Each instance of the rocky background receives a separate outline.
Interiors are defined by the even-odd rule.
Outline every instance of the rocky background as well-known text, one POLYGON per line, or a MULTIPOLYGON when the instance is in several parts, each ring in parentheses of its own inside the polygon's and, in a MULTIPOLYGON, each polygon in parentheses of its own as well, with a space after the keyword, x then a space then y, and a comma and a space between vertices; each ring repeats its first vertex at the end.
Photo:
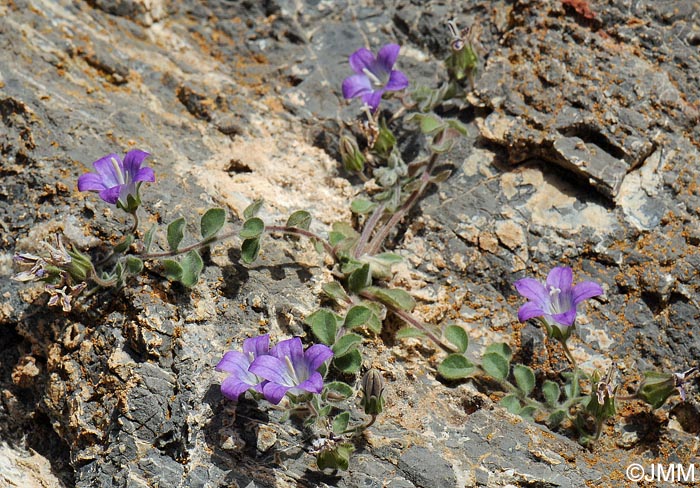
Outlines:
MULTIPOLYGON (((272 223, 303 207, 313 212, 315 230, 325 233, 332 222, 349 219, 348 204, 361 187, 348 181, 337 160, 336 141, 341 128, 357 118, 359 104, 343 102, 339 85, 350 72, 346 57, 362 45, 374 49, 391 40, 402 45, 400 67, 415 85, 439 83, 450 43, 446 20, 474 26, 481 46, 482 68, 461 119, 470 126, 470 137, 441 161, 454 174, 420 203, 418 210, 390 244, 411 263, 397 278, 421 302, 416 313, 437 327, 452 322, 468 328, 475 356, 492 340, 508 340, 520 360, 545 375, 566 367, 556 347, 546 348, 539 328, 517 323, 514 281, 526 275, 543 278, 553 265, 571 264, 577 280, 595 279, 607 293, 585 307, 573 353, 590 370, 618 362, 622 392, 632 392, 644 369, 683 370, 696 364, 700 349, 698 289, 700 285, 700 168, 698 164, 700 69, 700 2, 679 0, 421 1, 397 0, 325 1, 10 0, 0 3, 0 297, 0 486, 258 487, 309 486, 424 488, 475 486, 623 486, 628 463, 697 462, 698 391, 655 412, 638 402, 627 403, 592 450, 583 450, 572 438, 509 415, 492 402, 499 397, 488 384, 439 382, 434 371, 442 353, 417 341, 395 341, 390 322, 385 335, 367 342, 366 365, 379 368, 389 383, 386 414, 369 430, 347 473, 319 474, 297 426, 276 423, 277 413, 223 400, 218 388, 222 376, 212 369, 224 352, 250 336, 269 331, 276 337, 306 334, 302 319, 318 306, 324 263, 305 243, 266 238, 260 260, 250 267, 239 264, 239 241, 225 242, 210 249, 202 281, 191 291, 165 281, 154 267, 124 290, 96 294, 66 315, 48 307, 40 288, 9 282, 14 252, 33 251, 57 229, 84 250, 120 235, 130 222, 93 195, 77 193, 76 180, 100 156, 137 147, 150 152, 158 181, 143 188, 145 223, 167 223, 182 215, 192 224, 209 206, 220 205, 237 215, 256 197, 267 198, 263 218, 272 223)), ((406 131, 405 154, 416 150, 406 131)))

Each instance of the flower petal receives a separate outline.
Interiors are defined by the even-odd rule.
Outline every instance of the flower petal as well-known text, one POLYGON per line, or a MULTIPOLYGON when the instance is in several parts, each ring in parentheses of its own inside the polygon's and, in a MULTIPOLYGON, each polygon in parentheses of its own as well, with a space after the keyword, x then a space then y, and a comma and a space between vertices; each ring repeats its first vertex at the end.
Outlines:
POLYGON ((363 102, 369 106, 374 113, 376 111, 381 101, 384 90, 382 89, 371 92, 365 93, 362 97, 363 102))
POLYGON ((120 196, 121 186, 117 185, 100 191, 99 194, 100 198, 106 202, 112 204, 116 204, 120 196))
POLYGON ((382 47, 379 51, 377 57, 377 63, 386 73, 390 72, 398 57, 400 49, 400 45, 391 43, 382 47))
POLYGON ((345 99, 349 99, 357 97, 371 91, 372 89, 371 83, 366 75, 362 74, 358 74, 347 77, 343 82, 342 87, 343 96, 345 99))
POLYGON ((130 151, 126 154, 124 158, 123 165, 125 172, 133 178, 134 175, 138 173, 139 170, 144 159, 151 155, 150 154, 141 150, 135 149, 130 151))
MULTIPOLYGON (((304 355, 303 346, 300 337, 294 337, 280 342, 269 351, 271 355, 282 360, 287 356, 291 361, 296 371, 298 366, 304 364, 304 355)), ((271 381, 275 381, 269 378, 271 381)))
POLYGON ((376 60, 372 52, 365 48, 360 48, 352 54, 349 58, 349 62, 351 67, 356 73, 361 74, 365 68, 369 69, 375 64, 376 60))
POLYGON ((246 355, 238 351, 228 351, 215 367, 215 371, 222 371, 234 374, 242 372, 247 373, 250 365, 250 362, 246 355))
POLYGON ((553 287, 564 293, 571 289, 573 275, 571 267, 554 267, 549 273, 546 280, 547 290, 549 290, 553 287))
POLYGON ((278 404, 285 395, 290 388, 290 387, 271 382, 264 385, 263 390, 263 394, 267 401, 274 404, 278 404))
POLYGON ((87 173, 82 175, 78 179, 78 187, 79 191, 100 191, 105 189, 105 185, 103 184, 102 179, 98 174, 94 173, 87 173))
POLYGON ((539 305, 533 301, 529 301, 521 306, 518 311, 518 318, 520 322, 524 322, 530 319, 543 316, 545 313, 543 309, 539 305))
POLYGON ((564 326, 569 327, 573 325, 575 321, 576 317, 576 309, 577 308, 573 307, 565 312, 551 315, 552 319, 556 322, 564 326))
POLYGON ((116 161, 118 166, 123 169, 123 164, 120 157, 116 154, 110 154, 93 162, 93 166, 98 174, 101 178, 103 183, 106 188, 110 188, 118 185, 122 183, 119 179, 114 166, 112 159, 116 161))
POLYGON ((266 334, 255 337, 246 339, 243 342, 243 351, 246 355, 252 353, 254 358, 256 358, 259 356, 268 354, 269 350, 269 346, 270 338, 269 334, 266 334))
POLYGON ((143 167, 138 170, 132 177, 132 182, 140 182, 144 181, 153 182, 155 181, 155 176, 152 168, 148 167, 143 167))
POLYGON ((385 90, 390 91, 396 91, 405 89, 409 83, 408 79, 403 72, 397 70, 391 71, 390 77, 388 81, 385 86, 385 90))
POLYGON ((328 346, 321 344, 314 344, 307 349, 304 355, 310 371, 315 371, 327 360, 333 356, 333 351, 328 346))
POLYGON ((320 393, 323 389, 323 379, 320 373, 314 371, 309 378, 298 385, 295 389, 299 389, 307 392, 316 393, 320 393))
POLYGON ((285 374, 287 368, 285 363, 278 358, 270 355, 263 355, 256 358, 250 365, 248 369, 249 372, 267 380, 289 386, 293 386, 293 382, 291 382, 288 374, 285 374))
POLYGON ((233 376, 229 376, 222 382, 221 387, 221 391, 224 396, 232 400, 236 401, 240 395, 246 391, 251 388, 251 385, 241 381, 237 378, 233 376))
POLYGON ((528 299, 534 302, 543 310, 545 306, 549 301, 549 294, 541 282, 531 278, 523 278, 515 282, 514 285, 519 294, 528 299))
POLYGON ((577 284, 573 288, 572 293, 572 297, 574 306, 583 301, 593 297, 598 296, 603 294, 603 290, 601 286, 597 283, 590 281, 586 281, 577 284))

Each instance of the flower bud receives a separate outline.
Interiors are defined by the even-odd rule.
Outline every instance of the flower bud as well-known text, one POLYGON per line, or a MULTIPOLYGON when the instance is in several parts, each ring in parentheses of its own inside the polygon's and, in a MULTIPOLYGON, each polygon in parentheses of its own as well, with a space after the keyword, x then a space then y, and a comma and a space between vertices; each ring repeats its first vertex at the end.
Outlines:
POLYGON ((370 369, 364 376, 362 380, 362 388, 363 394, 362 405, 366 414, 371 415, 378 415, 383 411, 384 399, 383 395, 385 386, 384 380, 380 373, 375 369, 370 369))
POLYGON ((344 166, 347 171, 351 171, 360 172, 364 169, 365 157, 359 148, 356 139, 353 137, 344 135, 340 137, 339 145, 341 156, 344 166))
POLYGON ((671 395, 676 394, 676 383, 675 376, 671 373, 664 373, 653 371, 648 371, 644 373, 644 378, 637 392, 636 396, 649 404, 655 409, 661 407, 671 395))
POLYGON ((64 268, 75 282, 84 282, 93 270, 93 265, 89 256, 79 252, 74 248, 66 253, 71 257, 70 261, 64 268))

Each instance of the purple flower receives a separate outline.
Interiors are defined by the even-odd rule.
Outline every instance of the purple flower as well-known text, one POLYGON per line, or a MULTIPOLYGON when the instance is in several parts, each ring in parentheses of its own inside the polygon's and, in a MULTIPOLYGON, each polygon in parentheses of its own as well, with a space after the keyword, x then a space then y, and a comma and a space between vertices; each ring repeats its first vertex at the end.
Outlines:
POLYGON ((394 91, 401 90, 407 87, 409 82, 406 76, 400 71, 392 69, 399 54, 400 46, 396 44, 387 44, 380 49, 376 58, 368 49, 362 48, 354 52, 349 58, 350 65, 356 74, 349 76, 343 81, 342 88, 344 98, 348 99, 361 97, 363 102, 371 108, 374 113, 377 109, 385 91, 394 91))
POLYGON ((110 154, 92 163, 96 173, 86 173, 78 178, 78 190, 83 191, 93 191, 98 192, 101 199, 108 203, 113 204, 130 212, 135 211, 141 201, 138 193, 141 182, 145 181, 154 182, 155 178, 153 170, 149 167, 141 167, 143 160, 150 154, 140 150, 136 149, 128 152, 123 162, 117 154, 110 154))
POLYGON ((568 336, 562 329, 567 329, 574 324, 577 312, 576 308, 579 303, 592 297, 604 294, 601 286, 594 282, 584 281, 572 287, 572 270, 568 267, 555 267, 548 274, 545 287, 541 282, 531 278, 523 278, 514 283, 519 294, 530 300, 519 308, 518 317, 521 323, 533 318, 541 318, 548 327, 558 327, 564 336, 568 336))
POLYGON ((317 370, 324 362, 333 356, 332 350, 327 346, 320 344, 311 345, 305 352, 299 337, 290 339, 280 342, 270 350, 269 355, 264 355, 257 357, 250 366, 249 371, 254 374, 269 381, 261 387, 265 398, 273 404, 278 404, 287 392, 296 395, 306 392, 319 393, 323 390, 323 378, 317 370))
POLYGON ((237 351, 228 351, 214 369, 218 371, 223 371, 231 374, 221 383, 221 390, 223 395, 232 400, 236 401, 240 395, 251 388, 262 393, 265 381, 249 371, 249 367, 254 360, 269 353, 269 335, 265 334, 260 336, 244 340, 243 345, 243 352, 237 351))

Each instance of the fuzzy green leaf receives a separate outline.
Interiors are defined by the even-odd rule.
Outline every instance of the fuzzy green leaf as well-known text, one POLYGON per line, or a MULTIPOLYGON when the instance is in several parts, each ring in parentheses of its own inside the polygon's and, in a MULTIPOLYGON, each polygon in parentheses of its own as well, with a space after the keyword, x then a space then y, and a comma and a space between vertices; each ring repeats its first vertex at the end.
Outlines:
POLYGON ((354 393, 354 389, 349 385, 343 382, 335 381, 326 384, 324 388, 323 397, 329 401, 341 401, 351 397, 354 393))
POLYGON ((143 240, 144 246, 144 253, 149 253, 151 248, 157 225, 153 224, 150 228, 146 233, 143 240))
POLYGON ((332 422, 332 430, 334 434, 339 435, 343 434, 347 428, 349 423, 350 417, 350 412, 344 411, 335 417, 332 422))
POLYGON ((493 343, 486 347, 485 354, 494 353, 498 354, 504 358, 508 361, 510 361, 512 357, 512 351, 509 345, 505 343, 493 343))
POLYGON ((353 213, 362 215, 370 212, 375 209, 377 204, 367 199, 361 198, 357 198, 351 202, 350 208, 353 213))
POLYGON ((346 303, 350 301, 349 297, 343 288, 341 284, 336 281, 333 281, 329 283, 324 283, 322 286, 322 290, 328 297, 332 299, 338 303, 346 303))
POLYGON ((189 288, 194 286, 198 281, 204 266, 203 260, 200 255, 196 250, 192 250, 184 255, 180 262, 183 272, 180 280, 183 285, 189 288))
POLYGON ((135 275, 140 273, 143 269, 144 265, 143 260, 133 256, 126 256, 126 269, 130 274, 135 275))
POLYGON ((516 364, 513 369, 513 375, 515 379, 518 389, 523 392, 525 396, 529 396, 533 390, 535 386, 535 375, 532 369, 524 365, 520 364, 516 364))
POLYGON ((134 235, 130 234, 115 245, 113 249, 115 253, 122 253, 127 250, 132 243, 134 239, 134 235))
POLYGON ((261 218, 254 217, 249 219, 244 222, 239 234, 241 238, 246 239, 252 238, 256 238, 260 236, 264 230, 265 225, 261 218))
POLYGON ((203 239, 207 239, 217 234, 221 229, 224 226, 226 218, 226 213, 224 209, 218 208, 212 208, 207 210, 200 220, 200 231, 203 239))
POLYGON ((474 366, 466 357, 461 354, 449 354, 438 367, 438 373, 446 379, 464 379, 474 372, 474 366))
POLYGON ((338 321, 334 313, 326 309, 320 309, 305 318, 305 323, 309 325, 315 337, 323 343, 330 346, 334 344, 336 340, 336 336, 338 328, 338 321))
POLYGON ((361 343, 363 339, 360 335, 353 333, 349 333, 342 336, 333 344, 332 349, 336 356, 342 356, 353 350, 361 343))
POLYGON ((371 284, 371 279, 370 266, 368 262, 362 266, 351 273, 348 278, 348 286, 349 290, 355 293, 358 293, 367 287, 371 284))
POLYGON ((520 414, 521 409, 521 405, 516 395, 511 394, 507 395, 500 400, 499 404, 511 413, 516 415, 520 414))
POLYGON ((482 358, 482 366, 485 372, 490 376, 499 381, 503 381, 507 378, 509 371, 509 361, 499 354, 493 352, 485 354, 482 358))
POLYGON ((364 306, 358 305, 352 307, 347 313, 345 318, 344 327, 351 330, 355 328, 365 326, 370 319, 372 314, 371 310, 364 306))
POLYGON ((396 332, 396 339, 411 338, 422 338, 426 337, 426 333, 417 328, 413 327, 404 327, 396 332))
POLYGON ((249 264, 253 262, 257 259, 260 249, 260 238, 250 238, 244 240, 241 246, 241 258, 244 263, 249 264))
POLYGON ((362 357, 360 353, 357 349, 353 349, 348 353, 342 356, 335 357, 333 361, 334 366, 341 372, 349 374, 353 374, 360 370, 362 363, 362 357))
POLYGON ((169 259, 166 259, 161 262, 164 268, 164 273, 167 279, 173 281, 179 281, 183 274, 183 269, 177 261, 169 259))
POLYGON ((550 380, 545 380, 542 386, 542 393, 546 403, 548 406, 553 407, 557 405, 561 394, 558 384, 550 380))
POLYGON ((462 327, 455 325, 451 325, 446 328, 444 334, 446 339, 458 349, 456 350, 460 353, 466 352, 469 343, 469 339, 466 331, 462 327))
POLYGON ((406 311, 412 311, 415 306, 415 301, 405 290, 399 289, 387 289, 375 287, 369 287, 368 290, 376 296, 382 303, 406 311))
POLYGON ((566 417, 568 413, 564 410, 559 409, 555 411, 550 414, 546 422, 550 428, 556 428, 566 417))
POLYGON ((291 214, 286 223, 287 227, 294 227, 299 228, 305 230, 309 230, 312 218, 309 212, 302 210, 298 210, 291 214))
POLYGON ((243 212, 244 220, 248 220, 256 216, 264 203, 264 199, 257 199, 247 207, 243 212))
POLYGON ((171 251, 177 251, 178 248, 184 236, 185 219, 181 217, 170 223, 167 228, 167 240, 171 251))

